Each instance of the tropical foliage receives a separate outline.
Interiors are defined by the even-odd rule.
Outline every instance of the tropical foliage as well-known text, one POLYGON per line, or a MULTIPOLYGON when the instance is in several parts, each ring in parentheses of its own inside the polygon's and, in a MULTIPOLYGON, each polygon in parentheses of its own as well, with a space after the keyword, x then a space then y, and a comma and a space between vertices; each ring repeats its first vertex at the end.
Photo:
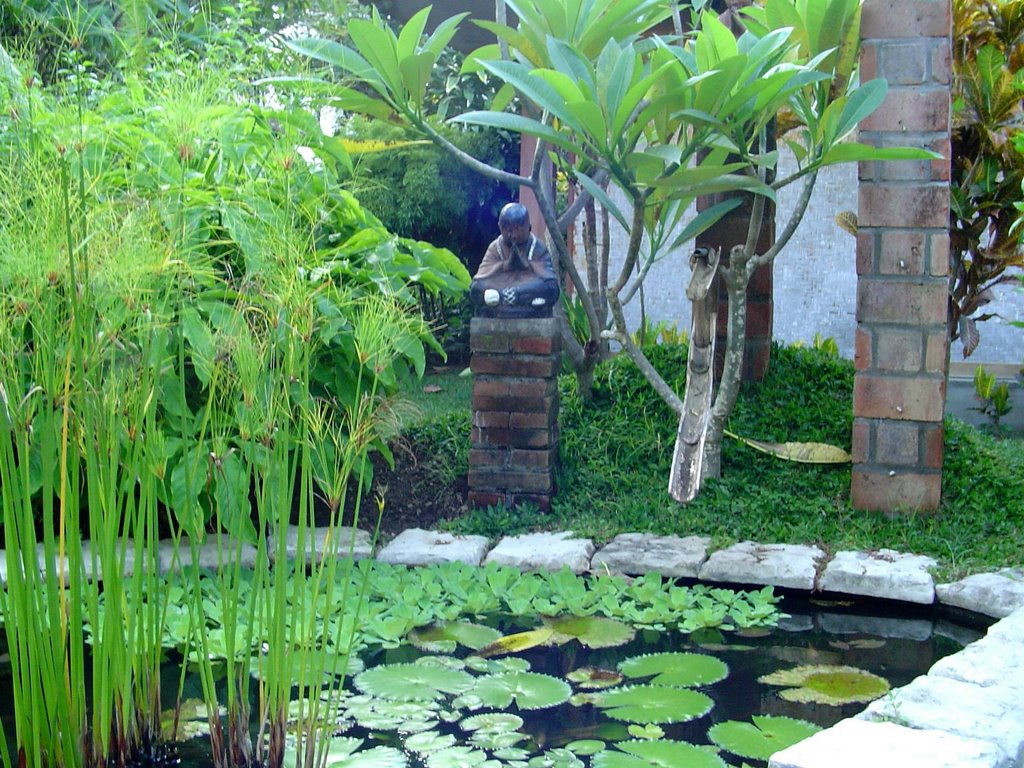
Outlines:
POLYGON ((885 82, 858 83, 853 76, 859 25, 859 2, 834 0, 811 14, 804 3, 772 0, 762 8, 747 9, 747 31, 739 40, 711 13, 700 14, 696 31, 682 40, 649 35, 653 27, 673 16, 669 4, 653 0, 587 3, 571 0, 556 3, 526 0, 507 3, 519 19, 518 26, 482 22, 510 52, 506 58, 496 43, 471 55, 469 66, 486 70, 507 85, 492 109, 458 115, 457 122, 507 130, 537 139, 537 150, 528 174, 509 174, 458 151, 425 115, 425 88, 444 43, 451 38, 462 17, 447 18, 428 36, 426 8, 395 33, 379 15, 350 25, 348 45, 325 39, 298 40, 290 47, 353 77, 362 86, 338 85, 332 91, 348 110, 405 122, 483 174, 528 188, 535 193, 562 269, 571 281, 588 324, 584 340, 564 332, 566 348, 586 393, 595 367, 613 337, 635 359, 661 396, 680 414, 682 401, 633 342, 622 307, 637 293, 651 263, 690 239, 741 203, 736 197, 684 222, 686 211, 699 195, 743 191, 756 194, 748 242, 734 244, 722 272, 730 295, 729 351, 705 449, 707 475, 719 474, 721 438, 738 391, 744 334, 746 286, 755 268, 772 260, 787 243, 804 211, 818 169, 831 163, 928 155, 891 149, 878 150, 845 140, 861 119, 882 103, 885 82), (578 269, 566 241, 566 229, 593 199, 631 235, 619 271, 610 273, 607 257, 588 246, 585 272, 578 269), (781 228, 777 243, 766 253, 753 253, 764 205, 781 188, 801 180, 804 186, 794 218, 781 228), (777 157, 768 136, 773 119, 784 107, 794 114, 801 127, 792 145, 799 171, 787 178, 774 178, 777 157), (552 183, 555 173, 570 181, 575 194, 560 201, 552 183), (519 112, 501 111, 513 94, 519 98, 519 112), (630 205, 618 206, 607 191, 614 187, 630 205))
POLYGON ((1020 60, 1024 33, 1024 2, 1013 0, 982 2, 974 0, 954 0, 954 108, 953 112, 950 244, 950 304, 949 327, 951 339, 960 339, 964 357, 971 355, 981 339, 976 323, 991 317, 983 309, 993 298, 993 290, 998 284, 1015 282, 1024 263, 1020 232, 1022 184, 1024 180, 1024 134, 1022 128, 1021 90, 1024 85, 1024 61, 1020 60))

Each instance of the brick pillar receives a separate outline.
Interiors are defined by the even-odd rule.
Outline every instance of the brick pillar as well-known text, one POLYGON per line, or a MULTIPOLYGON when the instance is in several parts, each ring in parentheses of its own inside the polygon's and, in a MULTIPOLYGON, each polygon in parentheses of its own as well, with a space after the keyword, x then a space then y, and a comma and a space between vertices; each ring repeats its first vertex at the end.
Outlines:
POLYGON ((502 505, 511 508, 525 501, 547 511, 554 491, 554 473, 558 456, 558 412, 559 402, 556 378, 561 365, 561 337, 557 318, 516 319, 474 317, 471 323, 471 369, 475 376, 472 397, 473 420, 468 483, 470 504, 474 506, 502 505))
POLYGON ((854 407, 852 501, 856 508, 891 512, 936 509, 940 503, 948 340, 946 335, 950 158, 951 0, 865 0, 862 19, 861 79, 885 78, 891 87, 883 105, 860 125, 860 140, 878 146, 906 145, 932 149, 944 155, 942 160, 861 163, 860 175, 857 252, 858 277, 854 407))

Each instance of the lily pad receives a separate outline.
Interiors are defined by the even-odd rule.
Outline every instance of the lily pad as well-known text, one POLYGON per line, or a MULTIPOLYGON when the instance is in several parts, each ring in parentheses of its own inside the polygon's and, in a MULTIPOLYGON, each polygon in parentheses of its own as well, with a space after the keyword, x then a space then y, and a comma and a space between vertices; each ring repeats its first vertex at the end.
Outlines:
POLYGON ((363 739, 337 738, 331 740, 326 758, 325 768, 407 768, 407 758, 403 752, 395 748, 380 746, 365 750, 358 751, 363 739))
POLYGON ((628 625, 616 620, 599 616, 568 616, 549 619, 543 619, 545 625, 554 630, 554 635, 548 643, 560 645, 576 639, 583 645, 590 648, 603 648, 616 647, 630 642, 635 636, 635 630, 628 625))
POLYGON ((719 659, 703 654, 674 652, 641 655, 624 660, 618 666, 620 671, 627 677, 638 678, 653 676, 651 684, 658 685, 689 687, 712 684, 725 678, 728 673, 728 666, 719 659))
POLYGON ((478 656, 471 656, 466 659, 466 667, 471 670, 482 673, 491 674, 497 674, 507 672, 524 672, 530 670, 530 662, 520 657, 508 657, 496 659, 489 659, 478 656))
POLYGON ((610 717, 617 720, 641 724, 659 724, 685 722, 698 718, 708 713, 713 707, 713 700, 703 693, 689 689, 668 686, 638 685, 605 692, 598 696, 595 705, 602 709, 610 717))
POLYGON ((383 698, 400 701, 426 701, 438 699, 447 694, 457 694, 465 691, 473 686, 474 679, 468 672, 429 665, 408 663, 377 666, 357 675, 353 682, 360 691, 383 698))
POLYGON ((560 679, 541 674, 529 672, 515 672, 503 674, 486 676, 478 679, 470 694, 479 697, 483 705, 497 709, 505 709, 514 702, 522 710, 540 709, 556 706, 567 701, 572 693, 569 685, 560 679))
POLYGON ((432 730, 428 730, 410 735, 403 740, 403 746, 408 750, 421 754, 425 754, 442 750, 455 746, 456 740, 454 736, 450 734, 442 734, 432 730))
POLYGON ((409 635, 409 641, 419 649, 433 653, 453 653, 459 645, 476 650, 496 641, 502 634, 492 627, 463 621, 431 625, 413 630, 409 635))
POLYGON ((427 757, 426 764, 428 768, 488 768, 501 766, 500 762, 489 760, 486 752, 482 750, 464 746, 457 746, 431 753, 427 757))
POLYGON ((808 665, 773 673, 760 677, 758 682, 787 687, 778 694, 784 700, 802 703, 817 703, 832 706, 873 701, 891 690, 887 680, 865 670, 848 666, 808 665))
POLYGON ((709 730, 709 738, 716 744, 726 750, 741 757, 760 760, 767 760, 776 752, 791 746, 821 730, 818 726, 803 720, 780 716, 754 716, 751 723, 736 721, 728 721, 717 724, 709 730))
POLYGON ((566 744, 564 748, 578 755, 588 756, 596 754, 606 748, 606 741, 595 739, 580 739, 566 744))
POLYGON ((591 768, 679 768, 683 765, 687 768, 726 768, 726 763, 710 750, 683 742, 664 740, 636 741, 623 742, 616 745, 618 751, 607 750, 594 755, 591 768))
POLYGON ((355 721, 361 726, 370 730, 393 730, 405 733, 413 733, 430 730, 437 725, 438 714, 435 702, 400 702, 370 697, 353 697, 346 705, 344 715, 355 721))
POLYGON ((576 684, 578 688, 590 690, 609 688, 620 684, 624 679, 622 674, 617 671, 588 666, 570 671, 566 676, 567 680, 576 684))
POLYGON ((489 733, 506 733, 516 731, 524 725, 524 719, 512 713, 485 713, 468 717, 460 722, 460 727, 466 731, 475 731, 489 733))

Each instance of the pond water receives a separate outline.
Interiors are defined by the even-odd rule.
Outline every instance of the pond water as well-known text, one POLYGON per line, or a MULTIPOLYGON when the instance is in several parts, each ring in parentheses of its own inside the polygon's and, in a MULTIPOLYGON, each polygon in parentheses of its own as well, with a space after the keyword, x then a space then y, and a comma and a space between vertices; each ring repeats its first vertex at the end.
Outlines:
MULTIPOLYGON (((755 714, 798 718, 825 728, 864 709, 865 703, 829 704, 786 699, 783 686, 758 681, 766 675, 807 665, 841 665, 867 671, 883 678, 895 688, 926 672, 938 660, 984 635, 986 623, 978 617, 881 602, 814 602, 803 596, 785 596, 780 608, 789 615, 773 631, 704 632, 692 633, 641 631, 627 645, 593 650, 574 641, 558 648, 535 648, 516 655, 529 663, 529 671, 564 681, 571 671, 591 667, 614 671, 622 659, 652 654, 693 653, 713 656, 728 665, 728 676, 712 684, 694 687, 714 700, 709 712, 685 722, 666 722, 644 726, 608 716, 603 708, 579 701, 531 711, 513 705, 503 710, 523 717, 513 736, 489 744, 456 723, 457 717, 434 719, 430 731, 440 738, 486 753, 491 765, 527 765, 528 755, 536 760, 528 765, 587 765, 588 756, 562 763, 553 758, 565 757, 562 747, 585 740, 615 742, 632 738, 665 738, 703 746, 711 743, 707 732, 715 724, 730 721, 750 721, 755 714), (505 751, 496 745, 511 743, 505 751)), ((363 747, 386 746, 402 749, 413 732, 421 742, 429 729, 407 726, 405 736, 379 718, 368 727, 354 725, 343 735, 365 739, 363 747)), ((414 664, 425 653, 409 646, 365 654, 366 666, 414 664)), ((204 768, 211 764, 202 739, 179 745, 183 765, 204 768)), ((474 765, 467 753, 463 762, 434 761, 428 752, 407 751, 409 766, 474 765)), ((457 710, 466 703, 453 694, 438 702, 434 713, 457 710)), ((496 618, 491 624, 505 634, 523 630, 523 625, 496 618)), ((763 764, 722 752, 721 756, 729 765, 763 764)), ((471 653, 462 647, 454 656, 465 658, 471 653)), ((462 714, 490 711, 486 705, 462 714)))

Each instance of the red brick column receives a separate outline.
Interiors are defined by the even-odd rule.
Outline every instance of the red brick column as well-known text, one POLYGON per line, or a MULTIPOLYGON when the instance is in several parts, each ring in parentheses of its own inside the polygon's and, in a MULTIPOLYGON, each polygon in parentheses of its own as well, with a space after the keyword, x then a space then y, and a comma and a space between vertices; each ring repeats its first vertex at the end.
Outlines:
POLYGON ((473 421, 468 482, 470 503, 474 506, 502 505, 511 508, 526 501, 548 511, 554 490, 554 473, 558 457, 558 392, 556 379, 561 363, 561 336, 556 318, 520 319, 474 317, 471 323, 471 369, 475 377, 472 395, 473 421))
POLYGON ((861 79, 885 78, 891 87, 883 105, 861 124, 860 140, 878 146, 907 145, 933 149, 943 155, 943 160, 863 163, 860 169, 857 257, 858 282, 854 404, 852 501, 856 508, 891 512, 936 509, 940 503, 943 448, 943 420, 948 357, 947 310, 951 58, 950 54, 951 0, 865 0, 862 21, 861 79))

